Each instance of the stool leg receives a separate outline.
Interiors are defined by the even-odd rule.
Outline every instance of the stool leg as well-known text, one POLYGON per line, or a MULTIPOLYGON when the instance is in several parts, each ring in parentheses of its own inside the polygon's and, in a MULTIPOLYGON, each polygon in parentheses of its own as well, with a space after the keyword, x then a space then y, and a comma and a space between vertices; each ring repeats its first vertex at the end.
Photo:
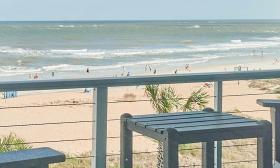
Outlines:
POLYGON ((280 163, 280 108, 278 107, 274 108, 271 108, 271 119, 273 130, 274 143, 274 147, 275 151, 274 152, 275 160, 280 163))
POLYGON ((132 143, 133 145, 132 138, 132 131, 128 129, 127 130, 126 123, 126 119, 131 117, 131 115, 127 114, 123 114, 121 117, 121 128, 120 143, 121 148, 120 163, 120 167, 123 168, 132 168, 132 143))
POLYGON ((179 165, 178 160, 178 144, 176 139, 177 133, 178 132, 174 129, 169 129, 169 127, 166 131, 166 138, 163 143, 163 151, 164 163, 163 168, 178 168, 179 165))
POLYGON ((208 142, 203 142, 202 145, 202 167, 205 168, 214 168, 215 163, 214 160, 214 141, 210 141, 208 142))
POLYGON ((257 160, 258 160, 257 164, 257 168, 271 168, 273 167, 272 154, 272 132, 271 125, 268 125, 268 126, 263 137, 258 138, 257 143, 257 160))

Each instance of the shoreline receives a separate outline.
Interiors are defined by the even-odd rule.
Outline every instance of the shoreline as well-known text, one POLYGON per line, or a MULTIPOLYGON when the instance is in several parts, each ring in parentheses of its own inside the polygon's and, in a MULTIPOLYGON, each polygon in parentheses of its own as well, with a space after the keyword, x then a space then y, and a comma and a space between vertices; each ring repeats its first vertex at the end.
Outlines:
POLYGON ((185 73, 208 72, 233 71, 239 66, 246 68, 249 70, 279 69, 280 62, 276 56, 269 56, 265 57, 255 56, 247 56, 245 57, 239 57, 235 58, 229 57, 230 58, 224 57, 222 58, 212 59, 202 63, 194 63, 196 64, 188 63, 182 63, 179 65, 171 65, 167 66, 163 64, 148 64, 138 65, 133 68, 133 66, 122 67, 113 69, 103 70, 93 70, 85 67, 84 71, 50 71, 36 72, 19 75, 3 76, 0 81, 12 81, 33 80, 40 79, 45 80, 68 79, 90 78, 111 77, 126 77, 127 75, 132 76, 158 75, 170 74, 171 75, 176 73, 179 74, 185 73), (185 67, 188 66, 188 69, 185 67), (153 72, 156 71, 156 73, 153 72))
MULTIPOLYGON (((181 66, 176 69, 173 69, 163 70, 165 67, 160 66, 157 70, 157 74, 155 75, 177 75, 173 72, 177 70, 177 74, 199 73, 210 72, 219 72, 234 71, 234 69, 239 67, 240 66, 242 71, 246 71, 248 69, 249 71, 258 70, 270 70, 279 69, 280 62, 275 64, 272 64, 274 60, 270 58, 262 59, 262 63, 260 58, 254 62, 245 62, 245 64, 243 60, 238 63, 233 64, 228 62, 227 65, 225 61, 221 61, 217 63, 217 61, 213 60, 209 61, 208 63, 200 64, 190 65, 190 71, 185 69, 185 67, 181 66)), ((45 93, 62 92, 70 92, 68 91, 77 92, 84 92, 84 88, 79 88, 75 89, 68 89, 50 90, 28 91, 18 91, 18 96, 33 95, 45 93)), ((91 73, 81 72, 73 72, 77 74, 79 73, 82 74, 81 78, 95 78, 91 75, 95 75, 96 72, 91 73)), ((133 74, 130 76, 153 76, 153 68, 151 72, 148 71, 137 74, 133 74)), ((46 80, 67 79, 75 79, 77 78, 58 78, 54 77, 56 78, 50 78, 44 79, 44 78, 41 80, 46 80)), ((30 81, 36 81, 36 79, 27 79, 30 81)), ((117 78, 121 77, 125 78, 127 76, 118 76, 117 78)), ((12 81, 22 81, 20 80, 9 80, 12 81)), ((90 92, 92 92, 92 88, 89 88, 90 92)), ((65 74, 71 75, 71 73, 67 73, 65 74)), ((102 76, 98 76, 98 78, 100 77, 102 76)))

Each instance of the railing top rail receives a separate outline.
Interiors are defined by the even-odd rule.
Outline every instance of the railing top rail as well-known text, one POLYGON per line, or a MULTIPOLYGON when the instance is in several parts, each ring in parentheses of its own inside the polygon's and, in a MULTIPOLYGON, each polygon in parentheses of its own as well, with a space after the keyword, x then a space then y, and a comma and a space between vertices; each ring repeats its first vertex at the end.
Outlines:
POLYGON ((265 79, 280 78, 280 70, 263 70, 261 71, 254 71, 232 72, 218 72, 200 73, 196 73, 165 75, 142 76, 128 77, 118 77, 90 78, 72 79, 50 80, 43 80, 21 81, 8 81, 0 82, 0 91, 15 90, 19 91, 38 90, 66 89, 83 88, 106 87, 131 86, 134 86, 152 84, 163 84, 186 83, 204 82, 225 81, 244 80, 261 79, 265 79))

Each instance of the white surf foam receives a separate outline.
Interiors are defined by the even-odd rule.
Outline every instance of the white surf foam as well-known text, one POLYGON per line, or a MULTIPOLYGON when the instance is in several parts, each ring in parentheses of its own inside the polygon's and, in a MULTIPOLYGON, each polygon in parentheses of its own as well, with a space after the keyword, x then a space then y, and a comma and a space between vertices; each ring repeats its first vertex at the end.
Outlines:
POLYGON ((41 70, 41 68, 32 68, 28 67, 16 66, 0 66, 0 72, 5 73, 22 73, 24 74, 29 73, 40 72, 41 70))
POLYGON ((42 67, 42 70, 47 71, 83 71, 87 69, 88 68, 94 70, 101 70, 112 69, 116 69, 124 67, 130 67, 139 66, 143 65, 144 66, 148 64, 150 65, 161 64, 165 64, 176 63, 176 62, 180 63, 184 62, 185 63, 192 64, 206 62, 212 59, 222 58, 220 57, 222 56, 209 56, 205 57, 188 58, 170 59, 156 59, 147 61, 129 62, 119 62, 115 64, 111 65, 96 66, 76 65, 66 64, 62 64, 46 66, 42 67))
POLYGON ((58 25, 58 27, 63 28, 74 28, 76 26, 74 25, 58 25))
POLYGON ((241 40, 237 39, 239 40, 231 40, 232 43, 241 43, 243 41, 241 40))
POLYGON ((180 53, 193 53, 197 52, 220 51, 224 51, 242 49, 256 49, 274 47, 280 47, 280 37, 270 37, 268 38, 256 39, 253 41, 243 41, 239 39, 234 39, 229 42, 225 43, 220 43, 205 45, 198 45, 190 44, 185 47, 177 48, 159 48, 149 49, 145 48, 141 49, 129 49, 107 50, 103 50, 81 49, 60 49, 40 50, 25 48, 15 48, 6 46, 0 47, 0 53, 6 53, 11 54, 20 55, 24 57, 58 57, 69 58, 89 58, 98 59, 120 57, 143 56, 162 55, 166 55, 180 53))

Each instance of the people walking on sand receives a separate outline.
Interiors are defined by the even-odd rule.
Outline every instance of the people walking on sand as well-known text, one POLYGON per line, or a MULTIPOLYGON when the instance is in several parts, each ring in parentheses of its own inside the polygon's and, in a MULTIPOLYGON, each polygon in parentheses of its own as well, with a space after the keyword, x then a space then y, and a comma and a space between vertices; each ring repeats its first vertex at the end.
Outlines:
POLYGON ((86 71, 86 73, 89 73, 89 68, 87 68, 86 71))
POLYGON ((152 70, 151 66, 149 64, 148 66, 150 73, 152 70))
POLYGON ((34 79, 38 79, 39 77, 37 73, 35 73, 34 78, 34 79))
POLYGON ((128 78, 130 76, 130 72, 128 72, 127 75, 128 78))
POLYGON ((173 72, 176 74, 177 74, 178 70, 177 69, 173 72))
POLYGON ((153 74, 156 74, 157 72, 156 68, 155 70, 154 68, 153 74))
POLYGON ((51 74, 53 78, 55 75, 55 73, 53 72, 51 74))
POLYGON ((213 83, 207 82, 203 84, 205 85, 202 87, 211 88, 212 84, 213 83))
POLYGON ((186 63, 185 68, 186 71, 190 71, 190 66, 191 65, 187 64, 186 63))

